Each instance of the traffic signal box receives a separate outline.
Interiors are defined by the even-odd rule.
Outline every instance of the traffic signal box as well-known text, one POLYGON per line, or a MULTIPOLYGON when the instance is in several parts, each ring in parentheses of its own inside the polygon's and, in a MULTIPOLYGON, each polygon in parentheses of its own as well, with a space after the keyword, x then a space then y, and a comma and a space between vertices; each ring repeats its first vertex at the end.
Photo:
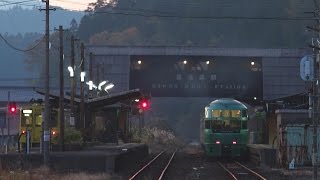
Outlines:
POLYGON ((139 109, 143 110, 144 111, 149 109, 150 103, 149 105, 149 100, 147 99, 141 99, 139 102, 139 109))
POLYGON ((17 107, 16 102, 10 102, 8 105, 8 112, 11 114, 16 114, 17 110, 17 107))
POLYGON ((133 114, 137 114, 140 113, 140 114, 146 111, 150 108, 150 103, 148 98, 147 98, 141 97, 143 98, 136 99, 135 102, 136 102, 132 107, 133 109, 132 110, 133 114))

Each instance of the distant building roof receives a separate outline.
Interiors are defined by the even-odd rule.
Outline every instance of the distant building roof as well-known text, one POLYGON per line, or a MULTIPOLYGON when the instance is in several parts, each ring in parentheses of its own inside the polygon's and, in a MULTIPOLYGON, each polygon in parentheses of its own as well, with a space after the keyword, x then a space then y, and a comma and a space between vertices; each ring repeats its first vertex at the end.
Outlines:
POLYGON ((8 92, 10 92, 10 99, 11 101, 22 102, 28 102, 32 99, 36 99, 35 100, 39 99, 43 99, 43 95, 38 94, 33 88, 29 87, 0 87, 0 102, 4 102, 8 101, 8 92))

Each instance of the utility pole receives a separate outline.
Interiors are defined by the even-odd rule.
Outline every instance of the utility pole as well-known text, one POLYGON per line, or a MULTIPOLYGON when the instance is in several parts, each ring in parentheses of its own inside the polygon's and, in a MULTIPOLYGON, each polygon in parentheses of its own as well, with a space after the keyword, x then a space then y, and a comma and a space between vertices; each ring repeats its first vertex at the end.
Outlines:
POLYGON ((93 54, 91 51, 89 57, 90 58, 89 61, 89 79, 92 80, 93 76, 92 72, 93 58, 93 54))
MULTIPOLYGON (((93 76, 92 72, 93 64, 93 54, 94 53, 90 52, 89 59, 89 80, 92 81, 93 81, 93 76)), ((93 95, 91 89, 89 92, 89 96, 91 99, 92 95, 93 95)))
MULTIPOLYGON (((313 123, 314 123, 313 142, 313 149, 314 157, 315 161, 313 165, 313 179, 315 180, 319 179, 316 177, 318 176, 317 172, 318 170, 317 165, 318 167, 318 155, 317 157, 318 151, 318 137, 317 132, 319 120, 319 114, 318 114, 320 110, 320 101, 318 96, 319 92, 319 87, 318 83, 318 82, 320 78, 319 74, 320 66, 319 51, 320 49, 317 49, 316 54, 316 60, 314 63, 314 71, 317 78, 316 79, 315 85, 317 85, 318 87, 314 88, 316 89, 316 96, 315 96, 318 102, 318 107, 316 112, 317 116, 313 123), (319 64, 319 67, 316 67, 317 63, 319 64)), ((319 9, 316 15, 317 17, 317 30, 318 28, 317 35, 317 42, 320 38, 320 22, 319 15, 320 11, 319 9)), ((319 47, 319 44, 318 45, 319 47)))
POLYGON ((318 90, 317 83, 318 79, 317 62, 319 59, 319 53, 317 53, 318 49, 315 54, 316 59, 314 62, 314 72, 315 78, 313 82, 312 81, 313 87, 313 118, 312 116, 313 124, 313 150, 312 155, 313 173, 313 180, 317 180, 317 136, 318 118, 318 113, 317 115, 318 109, 316 105, 318 100, 317 101, 318 95, 318 90))
MULTIPOLYGON (((312 155, 313 175, 313 180, 317 180, 317 175, 318 177, 317 171, 318 159, 317 155, 318 147, 317 149, 318 144, 317 139, 318 139, 317 135, 317 131, 319 118, 318 111, 319 113, 320 104, 318 92, 319 84, 318 86, 319 76, 319 72, 318 68, 320 68, 320 63, 319 63, 319 67, 317 67, 317 62, 319 62, 319 53, 320 49, 319 44, 318 45, 314 45, 313 40, 312 38, 312 45, 309 45, 310 48, 312 46, 315 59, 313 62, 313 67, 314 77, 312 83, 312 111, 313 131, 313 136, 312 141, 313 139, 312 155)), ((316 39, 317 37, 316 44, 318 39, 319 41, 320 35, 320 25, 319 12, 310 12, 315 16, 314 17, 317 21, 317 26, 316 28, 308 26, 306 27, 309 29, 317 32, 317 34, 316 39)), ((307 12, 307 13, 311 13, 309 12, 307 12)))
MULTIPOLYGON (((313 112, 317 115, 316 116, 313 120, 313 156, 314 160, 313 167, 313 179, 315 180, 319 179, 316 177, 318 176, 317 171, 318 162, 318 158, 317 154, 318 148, 317 149, 318 143, 317 133, 319 117, 318 111, 319 113, 319 107, 320 103, 318 95, 319 85, 318 86, 319 76, 319 70, 320 66, 319 55, 319 49, 317 49, 315 55, 314 68, 315 79, 314 84, 314 95, 315 99, 314 102, 318 101, 317 102, 318 107, 316 108, 314 104, 314 108, 316 109, 316 112, 313 112), (319 64, 319 69, 317 66, 317 61, 319 64)), ((317 18, 317 28, 319 29, 320 27, 319 12, 316 13, 318 14, 315 14, 317 18)), ((320 32, 318 30, 317 36, 317 40, 319 40, 320 36, 320 32)))
POLYGON ((44 165, 48 167, 49 157, 49 147, 50 141, 49 143, 50 138, 49 125, 49 83, 49 0, 46 0, 46 31, 45 35, 46 39, 46 48, 45 75, 45 109, 44 118, 45 116, 44 123, 44 165))
MULTIPOLYGON (((80 94, 81 96, 80 113, 80 121, 79 126, 81 130, 83 127, 83 133, 86 127, 85 123, 85 119, 84 114, 85 116, 84 109, 85 111, 84 104, 84 76, 84 74, 82 78, 81 76, 81 82, 80 80, 81 86, 81 90, 80 94)), ((85 73, 84 58, 84 45, 82 42, 80 47, 81 51, 81 73, 85 73)))
MULTIPOLYGON (((74 76, 72 77, 70 77, 71 83, 71 90, 70 94, 71 92, 70 108, 71 111, 70 118, 73 119, 73 123, 75 118, 74 115, 75 117, 74 104, 75 89, 74 85, 75 87, 75 81, 74 83, 75 79, 74 76)), ((75 70, 75 60, 74 43, 75 39, 73 35, 71 37, 71 66, 73 70, 74 72, 75 70)))
POLYGON ((63 63, 64 59, 64 55, 63 38, 63 27, 61 26, 59 26, 59 30, 60 48, 60 59, 59 64, 60 82, 60 88, 59 107, 59 113, 60 131, 60 139, 59 137, 60 143, 59 141, 61 151, 64 151, 64 129, 65 125, 64 118, 64 67, 63 63))
MULTIPOLYGON (((8 136, 6 146, 7 144, 6 149, 6 154, 8 150, 10 145, 10 116, 11 116, 9 111, 7 109, 7 132, 8 136)), ((11 108, 9 107, 10 103, 10 91, 8 91, 8 103, 7 107, 11 108)))
POLYGON ((43 0, 41 1, 46 3, 46 8, 44 9, 40 9, 40 11, 45 10, 46 12, 45 34, 46 45, 45 46, 45 93, 45 108, 44 112, 43 131, 43 138, 44 166, 48 167, 49 157, 50 132, 49 129, 49 117, 50 119, 49 110, 49 14, 50 10, 56 10, 54 9, 50 9, 49 4, 49 0, 43 0))

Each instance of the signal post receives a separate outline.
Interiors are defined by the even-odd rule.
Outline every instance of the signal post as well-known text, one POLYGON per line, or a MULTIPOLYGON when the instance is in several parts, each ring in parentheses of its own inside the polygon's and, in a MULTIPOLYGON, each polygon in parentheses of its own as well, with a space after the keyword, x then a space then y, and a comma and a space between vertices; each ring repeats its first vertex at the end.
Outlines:
POLYGON ((319 12, 311 12, 316 20, 318 24, 314 27, 307 26, 308 29, 312 31, 316 31, 317 33, 316 39, 316 43, 313 42, 313 37, 312 40, 312 45, 309 45, 309 47, 313 48, 313 57, 315 58, 311 58, 311 62, 309 63, 308 64, 306 60, 302 59, 300 63, 300 74, 302 79, 306 81, 312 81, 312 94, 309 100, 309 110, 312 110, 313 134, 312 139, 313 140, 312 153, 313 176, 313 180, 317 180, 318 174, 317 170, 318 162, 318 155, 317 157, 318 149, 318 142, 317 144, 318 138, 317 132, 319 117, 318 113, 320 109, 320 103, 318 91, 319 91, 319 75, 320 63, 319 59, 320 51, 320 47, 313 44, 317 44, 317 43, 320 37, 320 31, 319 29, 320 25, 319 12), (301 72, 304 67, 304 74, 301 72))

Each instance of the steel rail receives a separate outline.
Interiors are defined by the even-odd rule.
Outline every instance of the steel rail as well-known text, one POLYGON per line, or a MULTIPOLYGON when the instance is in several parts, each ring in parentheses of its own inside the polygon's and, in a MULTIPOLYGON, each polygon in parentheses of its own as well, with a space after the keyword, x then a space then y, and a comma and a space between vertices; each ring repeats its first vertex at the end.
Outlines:
POLYGON ((235 180, 237 180, 236 176, 227 168, 220 162, 217 163, 224 169, 224 170, 228 172, 231 177, 235 180))
POLYGON ((234 162, 239 165, 249 171, 253 174, 257 176, 258 177, 263 180, 268 180, 266 178, 256 172, 241 164, 240 162, 236 161, 234 162))
POLYGON ((166 151, 163 151, 161 152, 154 158, 144 166, 132 176, 128 179, 131 180, 135 178, 137 176, 146 168, 152 163, 160 156, 166 151))
POLYGON ((171 163, 171 162, 175 155, 177 151, 176 149, 175 151, 172 155, 166 166, 162 172, 159 178, 157 179, 160 180, 163 178, 163 177, 167 169, 171 163))
MULTIPOLYGON (((266 180, 268 179, 264 177, 258 173, 243 165, 239 162, 237 161, 232 162, 235 164, 236 164, 241 167, 248 171, 253 175, 257 177, 262 180, 266 180)), ((228 172, 231 177, 235 180, 239 179, 237 178, 236 177, 226 166, 225 166, 220 162, 217 163, 224 169, 224 170, 228 172)))

